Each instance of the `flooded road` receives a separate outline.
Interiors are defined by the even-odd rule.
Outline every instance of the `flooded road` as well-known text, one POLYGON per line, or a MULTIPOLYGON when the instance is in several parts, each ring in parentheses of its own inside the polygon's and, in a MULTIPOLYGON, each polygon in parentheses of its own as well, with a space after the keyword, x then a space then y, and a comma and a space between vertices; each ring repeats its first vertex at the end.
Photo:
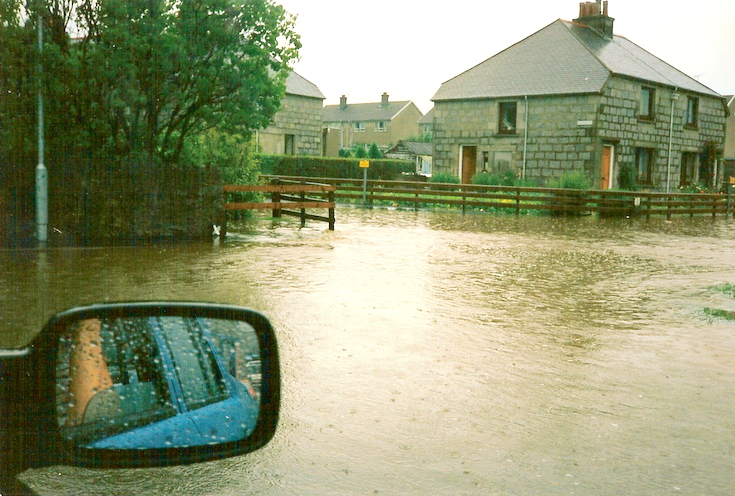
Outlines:
POLYGON ((182 299, 231 303, 259 309, 271 318, 278 334, 283 366, 283 402, 280 428, 270 445, 253 454, 200 465, 162 469, 103 471, 60 466, 27 471, 22 479, 42 494, 387 495, 467 494, 728 495, 735 493, 735 323, 707 318, 704 307, 735 311, 735 299, 710 288, 735 281, 735 222, 720 219, 632 220, 624 219, 521 217, 401 211, 340 209, 334 233, 315 223, 301 230, 297 224, 260 222, 231 235, 227 243, 118 248, 0 251, 0 322, 3 346, 23 345, 53 312, 82 303, 136 299, 182 299))

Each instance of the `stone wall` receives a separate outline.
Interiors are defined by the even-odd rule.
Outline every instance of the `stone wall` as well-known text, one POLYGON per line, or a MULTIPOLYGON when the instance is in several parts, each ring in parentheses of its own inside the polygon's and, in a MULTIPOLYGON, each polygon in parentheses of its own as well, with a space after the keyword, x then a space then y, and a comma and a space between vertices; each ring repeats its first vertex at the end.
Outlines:
POLYGON ((259 146, 262 153, 271 154, 285 154, 285 135, 294 135, 294 145, 293 155, 301 155, 318 156, 322 154, 322 109, 323 103, 321 99, 286 94, 281 102, 281 108, 268 128, 258 132, 258 138, 259 146))

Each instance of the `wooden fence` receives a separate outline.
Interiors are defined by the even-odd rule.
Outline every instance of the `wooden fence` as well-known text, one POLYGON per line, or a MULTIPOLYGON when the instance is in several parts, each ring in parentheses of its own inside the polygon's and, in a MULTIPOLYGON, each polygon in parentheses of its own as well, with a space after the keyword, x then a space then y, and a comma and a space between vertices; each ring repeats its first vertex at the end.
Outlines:
POLYGON ((272 196, 270 202, 226 202, 224 220, 220 232, 223 237, 226 233, 227 227, 227 217, 226 212, 232 210, 254 210, 259 209, 272 210, 273 217, 278 218, 284 215, 300 217, 302 228, 307 219, 328 222, 330 230, 334 230, 335 222, 335 186, 302 181, 293 181, 273 178, 273 184, 265 185, 224 185, 224 194, 238 192, 251 192, 268 193, 272 196), (308 213, 306 209, 328 209, 328 215, 326 216, 308 213))
POLYGON ((730 190, 726 194, 716 193, 684 193, 678 192, 662 193, 637 191, 589 190, 557 189, 545 188, 424 183, 412 181, 387 181, 337 178, 303 178, 291 176, 264 176, 270 179, 311 182, 331 185, 336 188, 334 198, 360 202, 364 199, 369 207, 380 201, 388 202, 417 209, 434 205, 449 205, 461 208, 463 212, 469 209, 501 209, 513 211, 518 215, 523 211, 544 211, 563 214, 580 214, 597 213, 610 216, 642 216, 665 215, 668 219, 675 215, 693 215, 729 216, 732 204, 730 190))

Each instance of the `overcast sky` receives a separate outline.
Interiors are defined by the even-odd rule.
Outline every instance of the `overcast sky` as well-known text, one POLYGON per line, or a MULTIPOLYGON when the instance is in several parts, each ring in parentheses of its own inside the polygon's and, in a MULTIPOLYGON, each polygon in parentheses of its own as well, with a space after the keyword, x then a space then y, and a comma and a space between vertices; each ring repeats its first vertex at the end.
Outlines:
MULTIPOLYGON (((387 92, 392 100, 413 100, 425 114, 432 106, 431 98, 442 83, 525 38, 558 19, 571 20, 579 15, 579 0, 521 0, 510 2, 495 0, 441 0, 434 2, 411 0, 369 0, 363 3, 344 0, 274 0, 297 17, 296 27, 303 45, 295 71, 318 86, 326 98, 325 104, 336 104, 343 93, 351 103, 377 102, 383 92, 387 92)), ((721 94, 735 94, 735 0, 609 0, 609 15, 615 19, 614 31, 721 94)))

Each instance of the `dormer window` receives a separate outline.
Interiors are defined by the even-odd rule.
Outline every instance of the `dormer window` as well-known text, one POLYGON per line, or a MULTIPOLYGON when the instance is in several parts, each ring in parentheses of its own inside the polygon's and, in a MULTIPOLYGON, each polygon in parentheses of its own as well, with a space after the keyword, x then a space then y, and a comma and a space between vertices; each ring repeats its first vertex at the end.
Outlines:
POLYGON ((643 87, 641 91, 641 97, 638 118, 642 120, 646 120, 653 121, 655 116, 655 89, 650 87, 643 87))

